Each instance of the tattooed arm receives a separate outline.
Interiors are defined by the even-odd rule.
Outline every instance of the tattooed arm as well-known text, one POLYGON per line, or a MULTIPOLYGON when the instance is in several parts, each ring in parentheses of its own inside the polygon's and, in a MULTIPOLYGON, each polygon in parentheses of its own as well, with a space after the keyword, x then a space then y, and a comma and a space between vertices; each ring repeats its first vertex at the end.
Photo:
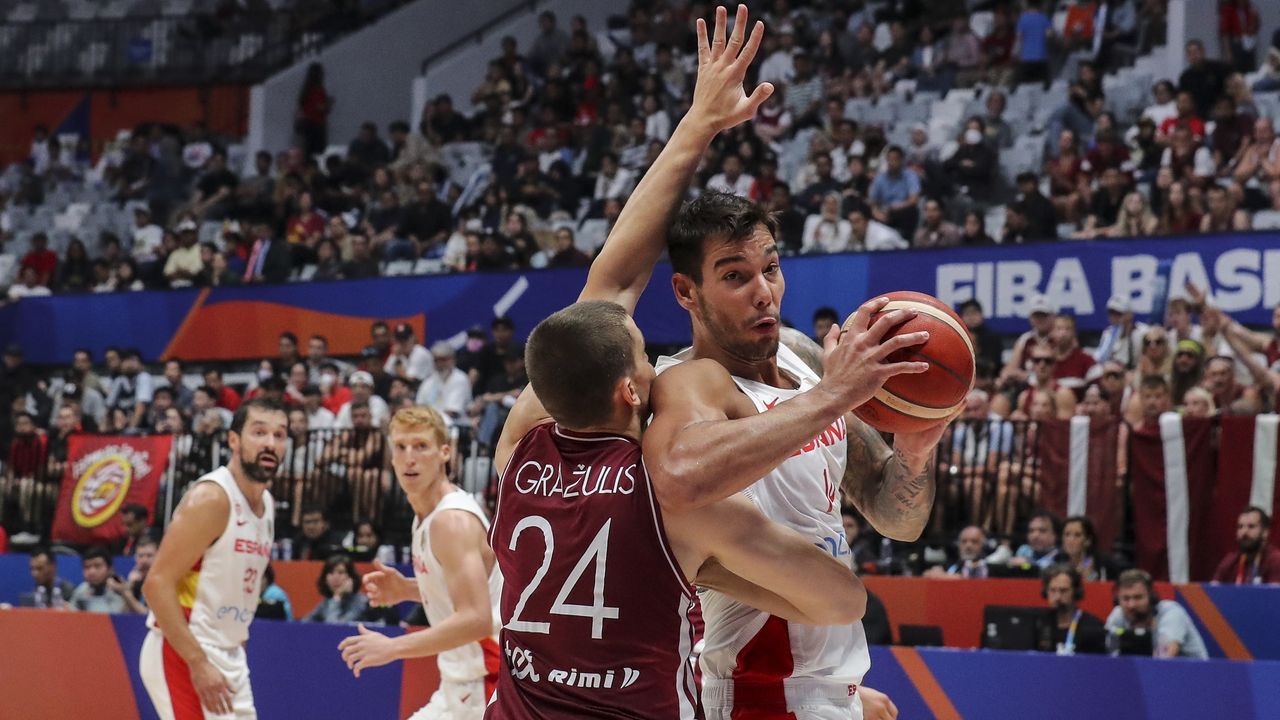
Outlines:
POLYGON ((846 471, 842 483, 842 491, 878 532, 894 540, 911 541, 918 539, 929 521, 936 490, 935 473, 935 446, 946 423, 939 423, 937 431, 925 431, 935 437, 925 450, 908 453, 895 440, 895 447, 890 448, 875 429, 865 424, 850 413, 846 418, 848 430, 846 471))
MULTIPOLYGON (((937 429, 906 436, 891 449, 877 432, 850 413, 846 415, 848 445, 846 470, 842 483, 843 492, 878 532, 894 540, 915 541, 928 523, 935 492, 935 447, 947 423, 940 424, 937 429), (905 443, 911 450, 910 454, 902 447, 905 443)), ((781 342, 793 351, 820 377, 823 373, 821 347, 801 332, 787 328, 780 335, 781 342)))

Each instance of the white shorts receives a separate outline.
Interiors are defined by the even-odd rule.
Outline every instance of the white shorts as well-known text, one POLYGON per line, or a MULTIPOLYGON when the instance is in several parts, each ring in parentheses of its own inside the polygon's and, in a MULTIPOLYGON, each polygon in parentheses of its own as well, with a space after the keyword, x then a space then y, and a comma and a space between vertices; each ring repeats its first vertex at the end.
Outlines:
MULTIPOLYGON (((864 716, 860 697, 854 691, 851 696, 847 685, 818 682, 809 683, 794 679, 789 681, 791 687, 785 692, 788 698, 785 710, 778 709, 779 714, 788 713, 797 720, 862 720, 864 716)), ((705 715, 705 720, 730 720, 735 710, 751 710, 753 706, 739 701, 736 708, 733 693, 733 682, 704 678, 702 692, 705 715)), ((754 708, 761 711, 766 708, 754 708)))
POLYGON ((243 648, 224 648, 202 645, 208 659, 229 681, 234 691, 232 714, 214 714, 203 708, 193 685, 187 664, 158 631, 153 629, 147 635, 140 654, 139 669, 142 681, 161 720, 235 720, 256 719, 247 661, 243 648))
POLYGON ((461 682, 453 681, 442 681, 440 686, 432 696, 428 704, 420 709, 411 716, 409 720, 480 720, 484 717, 487 701, 485 680, 483 678, 470 681, 461 682))

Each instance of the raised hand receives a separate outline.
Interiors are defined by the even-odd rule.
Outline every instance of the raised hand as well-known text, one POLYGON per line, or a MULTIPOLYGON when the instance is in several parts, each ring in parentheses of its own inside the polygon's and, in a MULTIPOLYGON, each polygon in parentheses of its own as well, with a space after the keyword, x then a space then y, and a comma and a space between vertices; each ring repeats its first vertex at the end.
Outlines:
POLYGON ((742 85, 748 68, 755 57, 763 37, 764 25, 759 20, 753 25, 750 36, 746 37, 748 11, 745 5, 738 5, 732 35, 726 38, 727 10, 722 6, 716 8, 715 26, 713 38, 708 42, 706 21, 700 18, 696 22, 698 50, 698 72, 690 113, 706 123, 713 132, 730 128, 754 117, 758 108, 775 90, 771 83, 761 83, 749 96, 742 85))
POLYGON ((385 635, 369 630, 362 623, 358 625, 358 634, 344 639, 338 646, 344 662, 357 679, 363 669, 385 665, 397 659, 393 639, 385 635))

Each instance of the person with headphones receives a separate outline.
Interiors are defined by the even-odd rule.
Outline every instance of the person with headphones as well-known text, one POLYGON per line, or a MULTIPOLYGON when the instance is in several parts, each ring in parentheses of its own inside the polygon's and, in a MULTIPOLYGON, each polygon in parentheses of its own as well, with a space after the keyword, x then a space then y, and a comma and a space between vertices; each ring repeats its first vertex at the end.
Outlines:
POLYGON ((1154 657, 1185 657, 1208 659, 1205 643, 1187 612, 1176 601, 1160 599, 1155 591, 1151 575, 1144 570, 1131 569, 1120 573, 1116 581, 1114 593, 1116 604, 1105 623, 1106 632, 1116 634, 1135 629, 1143 629, 1154 634, 1153 653, 1154 657))
POLYGON ((1064 655, 1072 655, 1078 653, 1105 653, 1105 633, 1103 620, 1077 606, 1083 598, 1085 590, 1080 572, 1066 564, 1056 564, 1045 570, 1042 575, 1041 597, 1048 601, 1051 612, 1041 631, 1040 650, 1064 655))

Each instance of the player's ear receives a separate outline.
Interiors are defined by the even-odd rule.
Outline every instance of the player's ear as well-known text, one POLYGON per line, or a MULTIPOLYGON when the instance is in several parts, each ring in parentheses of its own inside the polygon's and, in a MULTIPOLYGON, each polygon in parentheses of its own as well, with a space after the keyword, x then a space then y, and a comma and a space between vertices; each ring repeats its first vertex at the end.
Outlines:
POLYGON ((639 408, 644 403, 632 377, 627 376, 618 381, 617 391, 621 394, 622 399, 632 408, 639 408))
POLYGON ((448 443, 443 443, 439 449, 442 461, 446 464, 451 460, 453 453, 453 449, 452 445, 448 443))
POLYGON ((694 296, 696 284, 692 278, 681 273, 673 273, 672 278, 672 287, 677 301, 685 310, 693 310, 696 306, 696 302, 694 296))

